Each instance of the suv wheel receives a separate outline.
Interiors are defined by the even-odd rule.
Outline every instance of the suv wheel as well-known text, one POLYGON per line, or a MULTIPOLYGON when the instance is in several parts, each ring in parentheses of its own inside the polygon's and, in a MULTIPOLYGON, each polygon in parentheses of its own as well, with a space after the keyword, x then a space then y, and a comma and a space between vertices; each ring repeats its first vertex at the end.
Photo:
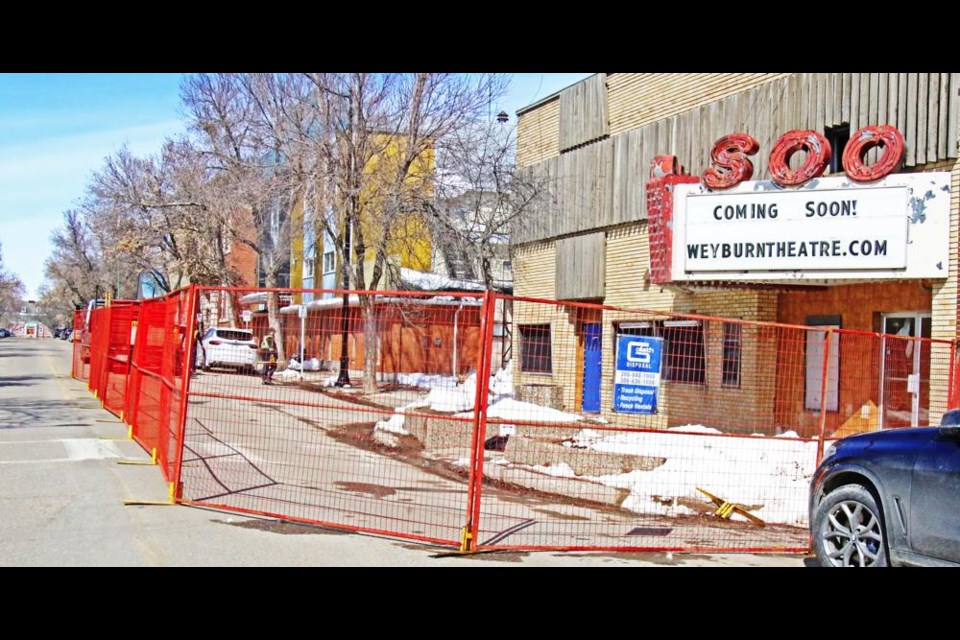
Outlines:
POLYGON ((855 567, 877 567, 888 566, 881 511, 872 493, 863 486, 851 484, 839 487, 824 497, 816 509, 813 525, 813 546, 820 566, 855 567))

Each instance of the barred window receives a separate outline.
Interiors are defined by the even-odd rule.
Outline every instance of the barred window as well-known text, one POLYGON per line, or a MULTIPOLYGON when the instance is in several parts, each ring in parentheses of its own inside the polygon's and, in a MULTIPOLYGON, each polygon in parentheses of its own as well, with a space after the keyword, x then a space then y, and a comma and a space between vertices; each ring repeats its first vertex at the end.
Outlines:
MULTIPOLYGON (((615 324, 615 335, 637 335, 663 338, 663 352, 661 366, 661 376, 664 381, 705 384, 706 363, 703 326, 699 320, 676 319, 632 322, 620 322, 615 324)), ((616 336, 614 336, 614 350, 617 348, 616 336)))
POLYGON ((552 373, 551 324, 538 324, 536 325, 519 325, 520 337, 520 349, 521 353, 520 370, 524 372, 539 373, 552 373))
POLYGON ((662 324, 662 336, 664 340, 664 379, 668 381, 698 384, 705 385, 705 356, 703 324, 697 320, 669 320, 657 324, 662 324))
POLYGON ((722 385, 727 386, 740 387, 741 376, 742 326, 738 323, 723 323, 723 350, 722 373, 722 385))

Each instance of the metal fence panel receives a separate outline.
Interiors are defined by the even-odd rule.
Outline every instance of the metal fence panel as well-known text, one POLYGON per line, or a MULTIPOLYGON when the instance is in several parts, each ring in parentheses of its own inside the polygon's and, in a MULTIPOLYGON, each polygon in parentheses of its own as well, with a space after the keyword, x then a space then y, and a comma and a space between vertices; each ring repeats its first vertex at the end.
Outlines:
POLYGON ((132 305, 115 304, 74 319, 74 376, 89 374, 90 385, 113 411, 121 410, 137 442, 154 455, 180 502, 449 545, 464 550, 519 549, 801 552, 808 551, 807 494, 810 478, 827 440, 871 430, 936 424, 958 397, 956 341, 748 321, 737 319, 475 293, 305 291, 193 287, 132 305), (276 363, 262 341, 271 328, 276 334, 276 363))

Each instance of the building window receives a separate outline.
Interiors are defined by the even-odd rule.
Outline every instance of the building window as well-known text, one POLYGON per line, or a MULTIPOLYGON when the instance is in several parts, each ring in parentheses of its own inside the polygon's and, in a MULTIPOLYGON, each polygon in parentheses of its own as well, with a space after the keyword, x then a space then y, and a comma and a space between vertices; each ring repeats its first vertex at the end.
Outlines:
POLYGON ((662 336, 664 340, 664 377, 667 381, 700 384, 705 384, 705 356, 703 326, 699 320, 669 320, 662 322, 662 336))
POLYGON ((315 261, 309 257, 304 260, 303 273, 303 278, 312 278, 314 271, 314 265, 315 261))
POLYGON ((835 127, 826 127, 824 133, 826 138, 830 144, 832 152, 829 166, 827 172, 832 173, 843 173, 842 158, 846 145, 849 141, 850 133, 850 126, 846 123, 835 127))
POLYGON ((332 249, 323 253, 323 273, 326 274, 334 272, 336 263, 335 258, 335 251, 332 249))
MULTIPOLYGON (((653 321, 623 322, 616 324, 614 333, 620 335, 639 335, 663 338, 663 352, 661 366, 661 378, 666 381, 705 385, 706 360, 705 355, 703 325, 699 320, 678 319, 653 321)), ((615 349, 617 341, 615 336, 615 349)))
POLYGON ((537 373, 552 373, 551 324, 538 324, 536 325, 519 325, 521 354, 520 370, 524 372, 537 373))
POLYGON ((723 386, 740 387, 741 371, 742 326, 738 323, 723 323, 723 350, 722 373, 722 382, 723 386))

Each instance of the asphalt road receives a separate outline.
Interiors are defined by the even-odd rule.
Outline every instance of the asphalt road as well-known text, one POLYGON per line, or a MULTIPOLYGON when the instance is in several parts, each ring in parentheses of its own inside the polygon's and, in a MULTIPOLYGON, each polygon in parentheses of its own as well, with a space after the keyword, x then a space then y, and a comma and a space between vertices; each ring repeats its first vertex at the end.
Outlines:
POLYGON ((549 552, 479 554, 471 557, 456 557, 446 548, 264 519, 187 506, 124 505, 125 500, 164 502, 168 488, 158 467, 147 464, 117 464, 122 461, 148 462, 148 454, 127 436, 126 427, 95 400, 82 383, 70 378, 70 344, 61 340, 0 339, 0 566, 35 567, 437 567, 502 566, 562 567, 803 567, 810 561, 798 556, 735 554, 706 555, 651 553, 571 553, 549 552))

